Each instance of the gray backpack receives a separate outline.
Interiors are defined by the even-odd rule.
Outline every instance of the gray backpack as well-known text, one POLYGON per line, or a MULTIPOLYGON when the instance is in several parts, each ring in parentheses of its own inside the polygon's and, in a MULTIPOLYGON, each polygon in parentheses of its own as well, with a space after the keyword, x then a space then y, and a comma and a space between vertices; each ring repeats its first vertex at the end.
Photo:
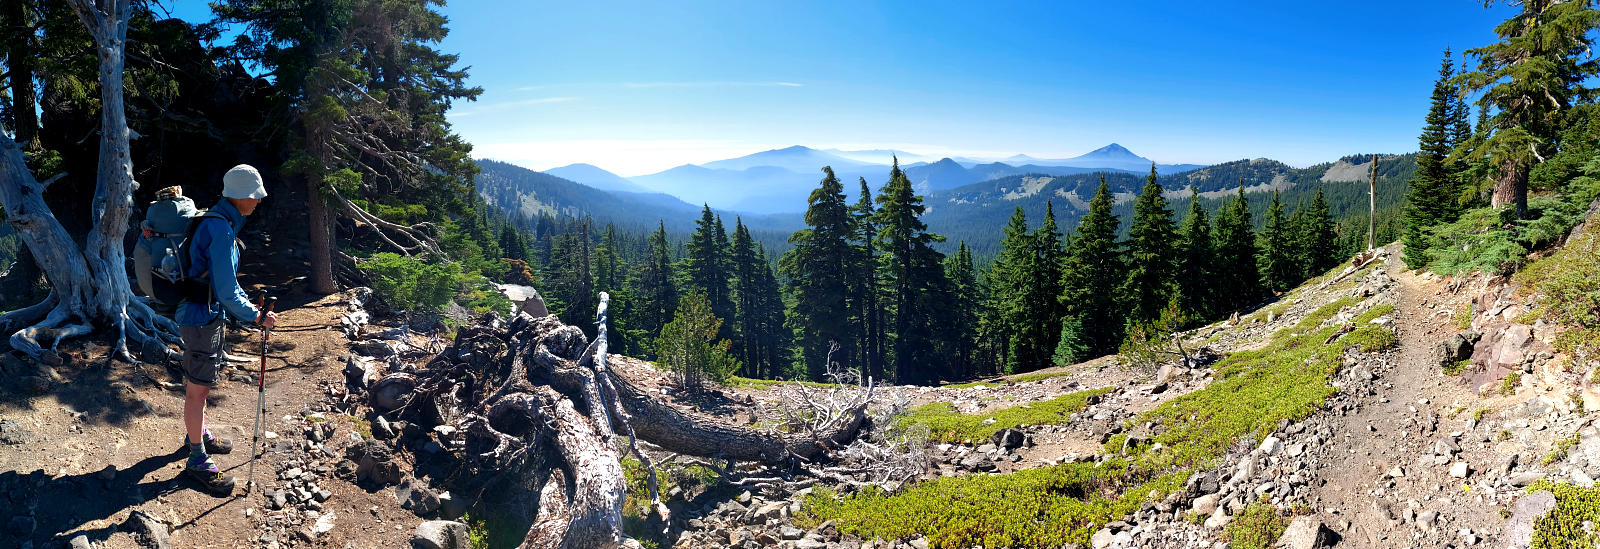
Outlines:
POLYGON ((137 282, 142 293, 168 308, 174 307, 181 301, 205 301, 201 294, 206 288, 187 279, 188 242, 200 220, 206 217, 221 217, 196 208, 192 200, 182 195, 180 187, 174 186, 158 191, 156 200, 149 205, 133 255, 137 282))

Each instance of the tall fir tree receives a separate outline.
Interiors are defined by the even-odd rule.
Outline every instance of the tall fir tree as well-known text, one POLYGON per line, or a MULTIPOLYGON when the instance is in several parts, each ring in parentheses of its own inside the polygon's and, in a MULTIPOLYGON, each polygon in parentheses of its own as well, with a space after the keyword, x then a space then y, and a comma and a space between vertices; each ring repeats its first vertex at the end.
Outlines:
POLYGON ((873 195, 865 178, 859 178, 859 199, 850 211, 854 225, 853 247, 855 248, 851 272, 854 282, 850 284, 852 308, 855 312, 860 338, 857 354, 857 363, 864 373, 876 379, 884 379, 883 362, 884 347, 883 326, 883 312, 879 306, 878 261, 876 242, 877 225, 874 220, 876 211, 873 201, 873 195))
MULTIPOLYGON (((688 288, 704 293, 710 305, 712 314, 719 319, 731 319, 734 307, 730 296, 727 235, 723 232, 720 217, 713 214, 708 205, 705 205, 695 231, 685 245, 685 255, 683 269, 688 288)), ((732 339, 732 322, 723 322, 720 327, 719 339, 732 339)))
POLYGON ((1241 179, 1238 195, 1225 202, 1218 214, 1214 231, 1216 255, 1215 286, 1219 314, 1238 310, 1254 303, 1263 295, 1262 276, 1257 264, 1257 250, 1248 201, 1244 193, 1244 185, 1241 179))
POLYGON ((769 378, 791 378, 793 332, 786 321, 786 312, 782 289, 774 273, 772 266, 773 262, 763 245, 756 243, 757 256, 762 259, 755 272, 756 278, 752 288, 757 297, 755 305, 760 335, 758 339, 760 368, 760 375, 769 378))
POLYGON ((1271 195, 1271 201, 1268 208, 1267 220, 1260 237, 1260 254, 1258 258, 1260 270, 1266 289, 1272 292, 1286 291, 1298 282, 1297 277, 1299 270, 1295 262, 1295 254, 1292 228, 1288 219, 1284 215, 1278 192, 1274 190, 1271 195))
POLYGON ((1518 12, 1494 28, 1501 41, 1466 52, 1478 59, 1477 70, 1456 77, 1464 91, 1479 93, 1479 112, 1494 111, 1487 138, 1474 153, 1479 159, 1491 162, 1496 172, 1491 204, 1496 207, 1512 206, 1518 219, 1527 217, 1528 179, 1533 167, 1558 151, 1560 130, 1575 103, 1591 99, 1595 91, 1590 85, 1600 68, 1589 56, 1600 24, 1600 13, 1591 1, 1506 0, 1518 12))
POLYGON ((1114 352, 1120 342, 1123 320, 1115 298, 1125 267, 1117 237, 1119 221, 1112 211, 1113 203, 1110 190, 1102 173, 1099 188, 1089 204, 1089 211, 1080 221, 1071 245, 1063 275, 1061 302, 1065 311, 1064 323, 1070 322, 1081 328, 1078 335, 1088 353, 1095 355, 1114 352))
POLYGON ((733 321, 737 326, 737 334, 733 342, 733 354, 742 361, 742 375, 751 378, 769 377, 771 373, 770 365, 763 364, 764 353, 761 346, 764 339, 761 306, 761 275, 759 271, 765 268, 765 259, 758 254, 754 241, 741 219, 736 217, 736 226, 731 244, 732 260, 733 295, 736 309, 733 321))
MULTIPOLYGON (((633 292, 638 298, 638 329, 646 335, 659 334, 662 328, 673 318, 678 299, 678 292, 671 247, 664 226, 664 222, 658 222, 658 228, 648 239, 649 247, 647 256, 639 269, 633 292)), ((646 352, 646 358, 654 358, 654 349, 646 352)))
POLYGON ((782 259, 781 268, 790 280, 789 286, 795 302, 790 320, 794 325, 805 371, 810 379, 820 381, 825 376, 830 346, 838 343, 841 352, 834 354, 834 361, 848 367, 854 332, 848 320, 852 316, 847 301, 850 268, 855 264, 851 244, 854 224, 847 205, 842 185, 830 167, 823 167, 824 177, 809 198, 804 220, 808 227, 794 233, 788 238, 793 247, 782 259))
POLYGON ((1026 271, 1030 267, 1033 248, 1024 208, 1018 205, 1004 228, 1000 252, 991 265, 988 276, 990 281, 995 319, 995 334, 1005 341, 998 349, 998 361, 1007 372, 1019 372, 1021 359, 1017 352, 1018 348, 1027 346, 1020 333, 1029 313, 1029 308, 1037 304, 1026 299, 1028 277, 1026 271))
POLYGON ((1136 199, 1127 245, 1127 275, 1120 289, 1128 316, 1127 321, 1133 323, 1143 323, 1155 320, 1170 299, 1173 288, 1175 228, 1163 195, 1164 190, 1158 179, 1154 163, 1141 193, 1136 199))
POLYGON ((946 327, 948 342, 951 374, 954 379, 969 379, 977 376, 977 339, 980 309, 983 304, 982 288, 978 286, 971 252, 963 240, 959 245, 955 254, 947 257, 945 261, 946 276, 950 282, 953 300, 949 305, 949 322, 946 327))
POLYGON ((1446 161, 1454 146, 1453 139, 1457 130, 1456 123, 1461 121, 1453 119, 1453 98, 1459 95, 1454 82, 1454 62, 1447 48, 1433 89, 1430 104, 1419 140, 1420 151, 1417 156, 1417 170, 1408 184, 1404 214, 1406 226, 1403 239, 1405 260, 1408 266, 1419 268, 1426 266, 1429 260, 1425 252, 1430 245, 1427 232, 1433 225, 1454 220, 1458 210, 1455 198, 1458 194, 1449 168, 1446 161))
POLYGON ((1200 319, 1209 318, 1214 314, 1214 263, 1215 259, 1210 220, 1207 211, 1200 203, 1200 196, 1192 185, 1190 191, 1191 197, 1189 209, 1179 229, 1177 248, 1174 255, 1177 260, 1175 281, 1182 311, 1190 318, 1200 319))
POLYGON ((948 357, 940 355, 937 340, 939 311, 949 299, 949 287, 942 264, 942 255, 930 246, 943 238, 928 232, 920 217, 925 210, 921 197, 915 194, 909 179, 899 167, 896 158, 888 182, 877 197, 878 248, 883 252, 881 263, 885 302, 891 316, 892 336, 890 366, 898 384, 927 384, 948 376, 948 357))
POLYGON ((1303 217, 1301 256, 1299 261, 1303 267, 1302 279, 1317 276, 1339 263, 1336 226, 1321 188, 1319 186, 1303 217))

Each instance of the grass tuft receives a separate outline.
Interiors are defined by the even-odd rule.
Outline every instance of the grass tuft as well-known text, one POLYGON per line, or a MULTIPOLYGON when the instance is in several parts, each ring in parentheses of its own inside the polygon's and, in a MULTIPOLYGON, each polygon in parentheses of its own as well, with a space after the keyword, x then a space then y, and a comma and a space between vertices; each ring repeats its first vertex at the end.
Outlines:
POLYGON ((898 420, 899 427, 905 428, 924 423, 929 428, 930 440, 944 442, 967 442, 987 440, 995 432, 1024 425, 1049 425, 1066 423, 1071 415, 1083 409, 1102 396, 1110 392, 1112 388, 1104 388, 1071 393, 1046 401, 1006 408, 980 414, 958 414, 948 403, 934 402, 913 408, 898 420), (984 424, 989 418, 995 421, 984 424))
POLYGON ((1250 504, 1240 515, 1236 517, 1224 528, 1229 540, 1229 547, 1235 549, 1269 549, 1285 531, 1289 520, 1282 516, 1270 505, 1258 502, 1250 504))

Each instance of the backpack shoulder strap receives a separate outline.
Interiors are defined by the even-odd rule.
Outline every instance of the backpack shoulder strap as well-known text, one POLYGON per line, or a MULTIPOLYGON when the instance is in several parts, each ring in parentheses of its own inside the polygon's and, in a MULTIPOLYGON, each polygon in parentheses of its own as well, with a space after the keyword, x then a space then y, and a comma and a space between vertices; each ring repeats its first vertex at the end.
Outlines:
POLYGON ((220 220, 227 224, 227 219, 219 213, 208 211, 190 219, 183 236, 184 237, 180 245, 179 258, 184 264, 183 268, 186 272, 189 266, 187 263, 190 257, 192 240, 202 222, 208 218, 220 220))

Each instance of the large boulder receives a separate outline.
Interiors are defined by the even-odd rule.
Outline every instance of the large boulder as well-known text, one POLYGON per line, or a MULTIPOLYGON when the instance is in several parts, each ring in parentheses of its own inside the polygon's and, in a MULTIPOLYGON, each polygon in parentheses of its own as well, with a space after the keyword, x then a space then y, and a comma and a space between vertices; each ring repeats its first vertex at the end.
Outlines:
POLYGON ((1473 354, 1475 344, 1483 337, 1475 331, 1466 331, 1454 335, 1436 345, 1430 356, 1430 361, 1442 368, 1450 366, 1460 361, 1470 358, 1473 354))
POLYGON ((1531 543, 1534 530, 1534 523, 1555 508, 1557 503, 1555 496, 1549 491, 1540 491, 1521 498, 1515 505, 1505 527, 1506 536, 1505 541, 1508 547, 1519 549, 1526 549, 1531 543))
POLYGON ((550 314, 541 296, 536 289, 530 286, 510 284, 498 284, 499 290, 518 306, 518 310, 536 318, 547 316, 550 314))
POLYGON ((411 543, 413 549, 469 549, 468 528, 465 524, 453 521, 427 521, 418 526, 414 533, 411 543))
POLYGON ((1279 539, 1277 547, 1288 549, 1322 549, 1334 546, 1340 537, 1325 525, 1322 520, 1309 516, 1300 516, 1293 520, 1279 539))

